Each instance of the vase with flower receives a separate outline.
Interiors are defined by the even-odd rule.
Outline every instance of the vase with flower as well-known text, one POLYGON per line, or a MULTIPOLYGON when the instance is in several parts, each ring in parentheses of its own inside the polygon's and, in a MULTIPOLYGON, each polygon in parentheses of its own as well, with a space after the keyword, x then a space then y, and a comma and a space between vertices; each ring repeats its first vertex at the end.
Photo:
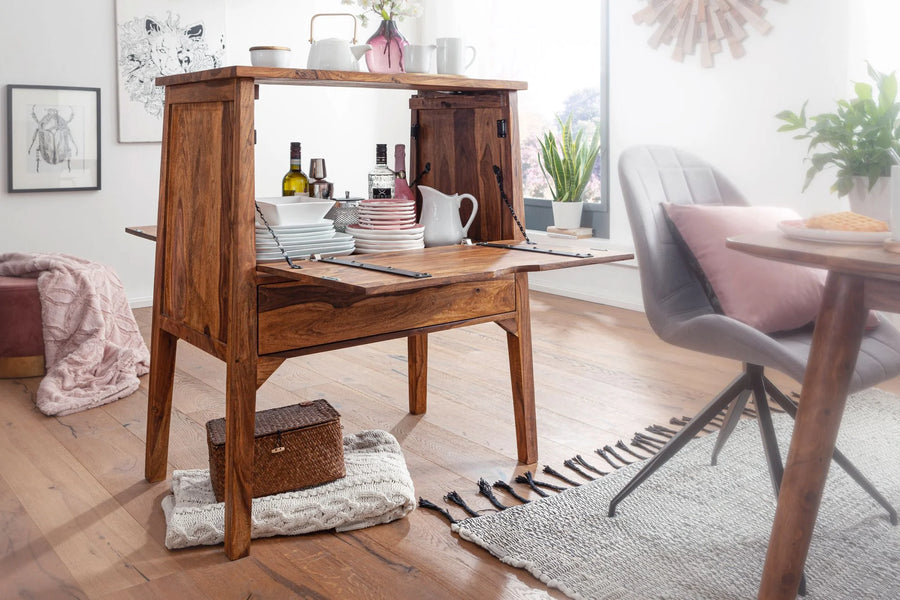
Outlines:
POLYGON ((405 72, 405 55, 408 42, 398 28, 397 21, 409 16, 414 17, 420 14, 419 0, 342 0, 343 5, 356 5, 362 9, 361 13, 357 15, 364 27, 368 24, 369 13, 373 13, 381 17, 381 21, 376 31, 366 42, 373 47, 366 52, 366 63, 369 71, 375 73, 400 73, 405 72))

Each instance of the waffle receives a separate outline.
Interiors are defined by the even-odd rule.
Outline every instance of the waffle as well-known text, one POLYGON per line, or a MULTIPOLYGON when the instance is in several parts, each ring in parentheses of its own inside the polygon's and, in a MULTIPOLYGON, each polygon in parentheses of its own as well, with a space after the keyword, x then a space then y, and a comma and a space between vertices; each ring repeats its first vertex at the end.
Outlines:
POLYGON ((806 227, 812 229, 819 229, 843 231, 868 232, 885 232, 889 231, 889 225, 883 221, 860 214, 852 212, 838 212, 811 217, 806 222, 806 227))

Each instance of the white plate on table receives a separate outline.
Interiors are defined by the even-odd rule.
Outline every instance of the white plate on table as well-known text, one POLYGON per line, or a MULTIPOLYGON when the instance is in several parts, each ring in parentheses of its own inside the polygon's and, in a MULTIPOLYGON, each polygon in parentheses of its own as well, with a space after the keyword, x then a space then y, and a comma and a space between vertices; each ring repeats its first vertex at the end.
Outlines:
POLYGON ((358 249, 377 250, 396 250, 424 248, 424 240, 400 241, 370 241, 356 240, 356 246, 358 249))
POLYGON ((778 225, 779 230, 789 238, 802 240, 832 243, 880 245, 886 240, 891 238, 891 232, 875 232, 843 231, 807 228, 804 220, 790 220, 788 221, 781 221, 778 225))
MULTIPOLYGON (((293 243, 305 243, 328 240, 336 237, 336 231, 331 229, 329 230, 297 234, 287 234, 274 232, 278 239, 282 244, 293 243)), ((269 245, 276 246, 275 241, 267 231, 265 234, 256 233, 256 244, 258 249, 262 245, 269 245)))
MULTIPOLYGON (((272 225, 271 228, 275 231, 276 235, 283 233, 287 234, 296 233, 305 233, 315 231, 323 231, 333 227, 333 220, 327 219, 323 219, 316 222, 304 224, 290 225, 272 225)), ((262 232, 267 234, 268 230, 261 222, 257 221, 256 226, 257 235, 262 232)))
MULTIPOLYGON (((326 252, 321 252, 315 253, 325 257, 333 257, 351 255, 354 251, 353 247, 345 250, 326 252)), ((284 259, 280 252, 267 258, 261 258, 258 254, 257 259, 258 262, 276 262, 285 260, 284 259)), ((288 253, 291 259, 305 259, 312 255, 309 252, 296 254, 289 252, 288 253)))

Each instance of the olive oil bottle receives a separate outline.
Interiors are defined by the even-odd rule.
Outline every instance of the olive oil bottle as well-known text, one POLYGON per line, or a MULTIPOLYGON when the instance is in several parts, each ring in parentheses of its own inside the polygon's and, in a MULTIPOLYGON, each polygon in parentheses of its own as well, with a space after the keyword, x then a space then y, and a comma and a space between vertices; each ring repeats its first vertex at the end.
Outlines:
POLYGON ((305 196, 309 196, 309 181, 307 175, 301 170, 301 146, 300 142, 292 142, 290 148, 290 169, 283 178, 282 187, 282 196, 292 196, 296 195, 305 196))

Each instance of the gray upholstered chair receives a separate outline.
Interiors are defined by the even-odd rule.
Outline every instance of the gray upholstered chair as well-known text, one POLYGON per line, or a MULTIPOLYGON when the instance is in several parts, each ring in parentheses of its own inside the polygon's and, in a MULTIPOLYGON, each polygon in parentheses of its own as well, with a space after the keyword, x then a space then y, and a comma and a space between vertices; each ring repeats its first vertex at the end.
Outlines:
MULTIPOLYGON (((727 316, 716 313, 702 286, 670 232, 661 203, 720 205, 745 205, 749 204, 732 183, 708 163, 680 149, 661 146, 640 146, 627 149, 620 157, 618 170, 639 266, 645 312, 654 332, 663 340, 677 346, 740 361, 744 371, 704 408, 648 462, 610 503, 609 515, 613 516, 618 504, 723 410, 728 409, 713 455, 712 463, 739 419, 749 397, 753 395, 766 454, 776 493, 780 484, 783 467, 773 431, 767 395, 793 417, 797 406, 765 376, 764 368, 773 368, 802 383, 812 338, 811 328, 776 334, 766 334, 727 316)), ((878 327, 865 333, 850 387, 851 393, 873 386, 900 374, 900 332, 883 319, 878 327)), ((892 524, 897 522, 896 511, 836 449, 833 458, 880 504, 888 510, 892 524)))

